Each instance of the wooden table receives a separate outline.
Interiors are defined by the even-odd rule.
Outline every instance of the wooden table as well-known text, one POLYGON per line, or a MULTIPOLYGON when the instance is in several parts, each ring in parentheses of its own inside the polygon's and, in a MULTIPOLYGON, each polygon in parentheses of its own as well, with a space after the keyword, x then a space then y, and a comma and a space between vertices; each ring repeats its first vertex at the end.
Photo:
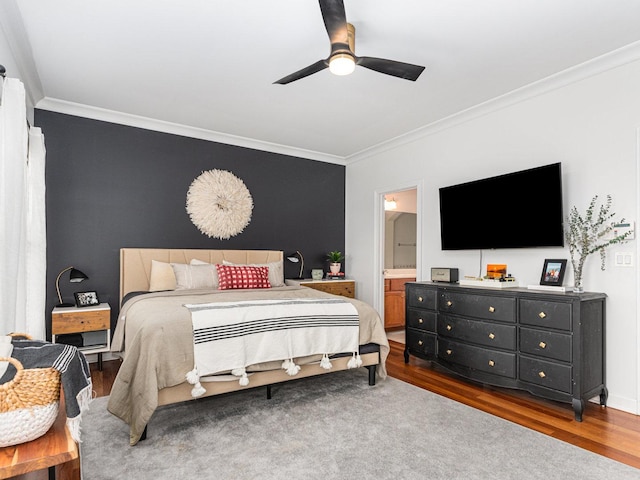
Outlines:
POLYGON ((48 478, 62 480, 80 480, 80 467, 78 446, 72 438, 66 426, 66 418, 63 399, 61 398, 59 413, 57 418, 50 430, 43 436, 30 442, 8 447, 0 448, 0 480, 48 468, 48 478))

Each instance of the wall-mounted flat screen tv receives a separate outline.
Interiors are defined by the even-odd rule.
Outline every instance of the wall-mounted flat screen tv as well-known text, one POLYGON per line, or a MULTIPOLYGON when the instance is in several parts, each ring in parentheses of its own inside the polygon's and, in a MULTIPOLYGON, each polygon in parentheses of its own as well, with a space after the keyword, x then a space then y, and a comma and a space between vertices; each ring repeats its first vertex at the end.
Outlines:
POLYGON ((562 186, 561 163, 555 163, 539 167, 456 185, 440 188, 439 192, 440 202, 441 245, 443 250, 488 249, 546 247, 564 247, 562 186))

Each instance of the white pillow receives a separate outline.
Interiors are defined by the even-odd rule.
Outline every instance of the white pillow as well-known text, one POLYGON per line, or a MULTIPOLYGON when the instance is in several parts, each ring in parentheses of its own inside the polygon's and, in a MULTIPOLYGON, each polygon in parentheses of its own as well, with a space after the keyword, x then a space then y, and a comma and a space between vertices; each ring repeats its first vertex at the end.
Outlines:
POLYGON ((171 264, 152 260, 150 276, 150 282, 149 291, 153 292, 155 291, 174 290, 176 287, 176 278, 171 264))
MULTIPOLYGON (((272 287, 279 287, 285 285, 284 278, 284 271, 282 262, 270 262, 272 263, 256 264, 246 264, 247 266, 264 267, 268 267, 269 271, 268 278, 269 276, 269 281, 272 287)), ((223 265, 246 265, 244 264, 236 264, 227 261, 223 261, 223 265)))
POLYGON ((171 266, 174 272, 176 280, 176 290, 195 289, 201 289, 205 288, 218 289, 218 275, 215 266, 210 264, 192 265, 172 263, 171 266))
POLYGON ((190 262, 191 265, 207 265, 211 263, 207 262, 197 259, 192 259, 190 262))

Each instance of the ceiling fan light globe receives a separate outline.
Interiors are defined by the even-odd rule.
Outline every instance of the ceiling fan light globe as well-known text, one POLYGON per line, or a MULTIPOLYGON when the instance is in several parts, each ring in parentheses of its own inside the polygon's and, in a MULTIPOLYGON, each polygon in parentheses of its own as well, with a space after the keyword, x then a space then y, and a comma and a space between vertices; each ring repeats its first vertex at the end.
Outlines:
POLYGON ((355 69, 355 62, 352 56, 348 54, 337 54, 331 57, 329 64, 329 68, 332 74, 342 76, 351 74, 355 69))

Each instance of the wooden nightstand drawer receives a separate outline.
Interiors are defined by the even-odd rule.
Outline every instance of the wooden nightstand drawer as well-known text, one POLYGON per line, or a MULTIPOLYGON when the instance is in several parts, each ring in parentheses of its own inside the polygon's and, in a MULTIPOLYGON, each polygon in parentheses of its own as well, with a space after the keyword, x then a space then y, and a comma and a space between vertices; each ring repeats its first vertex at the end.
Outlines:
POLYGON ((80 308, 72 312, 54 312, 52 315, 52 333, 55 335, 100 330, 105 330, 110 328, 110 310, 94 310, 83 312, 80 308))
POLYGON ((316 281, 312 280, 307 280, 287 279, 286 281, 287 285, 299 285, 321 291, 327 293, 351 298, 355 298, 355 280, 320 280, 316 281))
POLYGON ((74 307, 55 307, 51 313, 52 343, 66 343, 78 347, 84 354, 98 354, 98 361, 99 369, 102 370, 102 353, 110 351, 111 336, 110 331, 110 307, 108 303, 103 303, 94 306, 78 308, 74 307))
POLYGON ((344 296, 350 298, 355 298, 355 282, 351 281, 332 281, 330 280, 323 283, 319 283, 305 284, 304 285, 327 293, 344 296))

